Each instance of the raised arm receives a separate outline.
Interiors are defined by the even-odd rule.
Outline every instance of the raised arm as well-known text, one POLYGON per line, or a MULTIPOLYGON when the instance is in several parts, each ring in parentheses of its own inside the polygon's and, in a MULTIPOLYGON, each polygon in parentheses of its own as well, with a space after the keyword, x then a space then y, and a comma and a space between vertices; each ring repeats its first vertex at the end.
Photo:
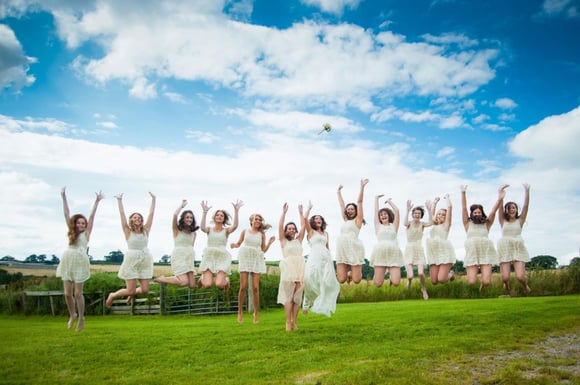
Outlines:
POLYGON ((282 213, 279 221, 278 232, 279 236, 280 244, 282 248, 284 247, 287 241, 284 231, 284 227, 285 217, 288 210, 288 205, 286 202, 283 204, 282 213))
POLYGON ((179 231, 178 226, 178 216, 181 211, 187 204, 187 200, 183 199, 181 203, 177 209, 175 211, 173 215, 172 224, 172 229, 174 238, 175 237, 177 236, 179 231))
POLYGON ((409 217, 412 207, 412 202, 411 200, 407 200, 406 207, 406 213, 404 223, 405 228, 408 228, 410 224, 409 221, 409 217))
POLYGON ((355 220, 355 223, 359 229, 362 225, 364 220, 363 204, 364 198, 364 190, 369 181, 369 179, 361 179, 360 183, 360 187, 359 194, 357 198, 357 216, 355 220))
POLYGON ((431 204, 430 208, 428 207, 429 210, 432 218, 436 218, 436 216, 437 206, 440 200, 440 198, 439 197, 435 197, 431 204))
POLYGON ((147 233, 149 233, 153 222, 153 220, 155 209, 156 201, 156 197, 153 193, 149 192, 149 194, 151 197, 151 202, 149 212, 146 223, 145 222, 144 228, 147 233))
POLYGON ((120 217, 122 229, 124 233, 126 240, 130 236, 131 230, 127 222, 127 218, 126 217, 122 200, 123 196, 122 192, 121 194, 114 195, 117 200, 120 217))
POLYGON ((235 231, 238 227, 239 221, 238 222, 239 216, 239 209, 244 205, 243 201, 239 200, 236 201, 236 202, 232 204, 234 208, 234 216, 233 223, 231 227, 226 228, 226 236, 227 236, 235 231))
POLYGON ((524 183, 523 186, 525 191, 524 202, 523 206, 522 207, 519 219, 522 226, 525 222, 527 217, 529 205, 530 195, 530 186, 528 183, 524 183))
POLYGON ((379 230, 381 223, 379 218, 378 215, 380 207, 379 200, 385 195, 383 194, 379 194, 375 196, 374 209, 374 224, 375 232, 376 234, 379 230))
POLYGON ((310 203, 307 209, 305 214, 302 205, 298 205, 298 209, 300 221, 300 229, 297 237, 300 242, 302 242, 305 234, 306 228, 306 217, 308 217, 312 206, 310 203))
POLYGON ((344 200, 342 195, 342 191, 343 185, 339 185, 337 189, 337 193, 339 205, 341 213, 341 215, 344 221, 345 221, 348 219, 345 212, 345 205, 344 200))
POLYGON ((209 229, 206 225, 206 222, 207 214, 211 206, 208 206, 207 200, 206 202, 202 200, 201 203, 202 210, 202 214, 200 226, 201 231, 205 233, 209 233, 209 229))
POLYGON ((447 214, 446 214, 444 227, 447 232, 450 228, 452 223, 452 213, 453 215, 452 208, 452 204, 448 193, 446 194, 445 194, 444 198, 447 204, 447 214))
POLYGON ((395 229, 395 232, 398 232, 399 227, 400 223, 400 213, 399 209, 396 204, 392 201, 392 198, 388 198, 385 202, 385 203, 390 205, 393 211, 394 215, 393 221, 393 225, 395 229))
POLYGON ((461 195, 462 215, 462 219, 464 226, 464 227, 467 232, 469 225, 469 216, 467 208, 467 201, 466 197, 467 185, 461 185, 460 187, 461 195))
POLYGON ((490 229, 495 219, 495 216, 501 204, 502 204, 505 197, 505 189, 510 185, 506 184, 502 186, 501 186, 499 190, 498 191, 498 198, 495 203, 490 212, 490 214, 488 217, 487 224, 487 228, 490 229))
POLYGON ((429 200, 428 199, 425 203, 426 210, 428 214, 428 222, 422 222, 422 224, 423 228, 428 227, 433 225, 433 221, 434 217, 432 210, 432 202, 429 200))
POLYGON ((62 187, 61 192, 61 196, 63 204, 63 208, 64 216, 67 227, 68 227, 70 223, 70 212, 67 200, 66 193, 66 187, 62 187))
POLYGON ((101 190, 97 193, 94 194, 96 194, 95 201, 92 207, 91 211, 89 215, 87 226, 85 233, 87 240, 89 240, 91 234, 98 205, 101 200, 104 199, 104 195, 101 190))
POLYGON ((310 212, 313 206, 310 200, 309 203, 308 209, 306 213, 304 213, 303 220, 304 226, 306 230, 307 238, 308 239, 310 239, 313 233, 313 230, 310 224, 309 218, 310 212))

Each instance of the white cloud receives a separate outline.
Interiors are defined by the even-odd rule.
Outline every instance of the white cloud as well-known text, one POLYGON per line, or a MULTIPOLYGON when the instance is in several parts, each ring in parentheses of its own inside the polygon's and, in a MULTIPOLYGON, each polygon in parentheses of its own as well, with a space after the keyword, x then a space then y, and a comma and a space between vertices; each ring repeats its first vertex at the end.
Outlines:
POLYGON ((71 130, 74 126, 68 123, 52 118, 48 118, 42 119, 27 117, 22 120, 14 119, 10 117, 0 114, 0 131, 4 130, 7 131, 25 131, 29 130, 38 131, 45 131, 55 133, 63 133, 71 130))
POLYGON ((515 103, 512 99, 508 98, 498 98, 492 105, 501 109, 506 109, 510 110, 513 109, 517 107, 517 103, 515 103))
POLYGON ((547 117, 540 122, 519 133, 509 144, 509 149, 514 155, 524 158, 532 159, 532 167, 539 167, 542 169, 553 167, 571 169, 578 169, 580 162, 580 151, 578 151, 578 143, 580 143, 580 106, 569 112, 558 115, 547 117))
POLYGON ((437 158, 443 158, 448 157, 455 153, 455 149, 451 147, 447 146, 439 150, 436 155, 437 158))
POLYGON ((101 122, 97 122, 96 124, 101 127, 109 129, 114 129, 118 128, 117 124, 111 121, 103 121, 101 122))
POLYGON ((562 16, 568 18, 575 18, 580 16, 579 11, 578 5, 572 0, 545 0, 542 5, 542 9, 541 14, 545 16, 552 17, 562 16))
POLYGON ((340 15, 343 13, 345 8, 356 9, 358 6, 361 0, 299 0, 304 4, 316 7, 320 9, 325 12, 333 14, 340 15))
POLYGON ((0 24, 0 92, 6 88, 13 88, 16 93, 23 87, 32 85, 35 81, 35 77, 28 74, 30 64, 35 63, 37 59, 26 56, 19 41, 10 27, 4 24, 0 24))

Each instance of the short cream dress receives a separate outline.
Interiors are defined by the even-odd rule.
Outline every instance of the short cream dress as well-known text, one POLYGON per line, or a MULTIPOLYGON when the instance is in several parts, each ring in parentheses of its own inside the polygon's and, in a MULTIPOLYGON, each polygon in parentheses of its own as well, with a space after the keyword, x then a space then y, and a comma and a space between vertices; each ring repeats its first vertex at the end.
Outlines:
POLYGON ((88 248, 88 241, 84 232, 79 234, 76 245, 70 246, 64 251, 56 271, 56 276, 61 278, 64 281, 72 281, 76 283, 82 283, 90 278, 90 264, 89 257, 87 252, 88 248))

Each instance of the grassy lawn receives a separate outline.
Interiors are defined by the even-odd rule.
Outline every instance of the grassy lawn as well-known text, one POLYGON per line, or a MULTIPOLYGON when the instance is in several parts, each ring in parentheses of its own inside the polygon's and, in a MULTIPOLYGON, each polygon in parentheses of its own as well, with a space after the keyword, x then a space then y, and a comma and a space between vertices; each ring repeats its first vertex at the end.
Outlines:
POLYGON ((348 384, 580 384, 579 362, 580 350, 580 296, 527 297, 525 298, 408 300, 372 303, 340 304, 332 318, 311 314, 307 317, 300 315, 298 322, 300 330, 288 333, 284 329, 285 318, 282 309, 262 310, 259 325, 252 324, 250 315, 246 316, 244 325, 237 325, 235 316, 91 316, 87 318, 85 331, 78 333, 66 329, 67 318, 44 316, 0 316, 2 365, 0 371, 0 384, 348 384))

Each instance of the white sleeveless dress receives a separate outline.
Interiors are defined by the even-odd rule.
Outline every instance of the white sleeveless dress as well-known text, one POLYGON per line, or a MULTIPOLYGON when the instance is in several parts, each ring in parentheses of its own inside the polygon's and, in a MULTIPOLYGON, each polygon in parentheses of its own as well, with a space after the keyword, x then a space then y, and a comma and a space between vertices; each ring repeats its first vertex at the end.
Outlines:
POLYGON ((312 312, 329 316, 336 311, 336 304, 340 290, 340 285, 338 282, 329 250, 326 247, 328 233, 321 234, 315 231, 310 241, 310 253, 306 262, 304 282, 304 290, 303 309, 312 311, 312 312))
POLYGON ((128 248, 118 273, 118 277, 125 280, 130 279, 151 279, 153 275, 153 258, 147 247, 148 243, 148 236, 144 233, 137 233, 131 232, 127 242, 128 248))
POLYGON ((336 257, 336 263, 343 263, 349 265, 364 265, 365 251, 362 241, 358 238, 360 230, 356 225, 354 220, 348 220, 343 223, 339 237, 337 238, 336 257))
POLYGON ((304 280, 305 260, 304 260, 302 243, 297 239, 286 242, 285 246, 282 250, 283 258, 280 262, 280 281, 277 299, 277 303, 283 304, 291 302, 300 304, 302 300, 302 295, 304 287, 304 280), (295 291, 296 283, 300 283, 299 289, 295 291))
POLYGON ((417 265, 422 264, 423 266, 426 262, 424 249, 422 245, 423 231, 423 225, 421 224, 417 226, 412 223, 411 222, 406 231, 407 239, 407 243, 405 249, 404 255, 405 265, 417 265))
POLYGON ((84 232, 79 234, 76 245, 70 245, 63 253, 59 264, 56 271, 56 276, 61 278, 64 281, 72 281, 76 283, 81 283, 87 281, 90 277, 90 264, 89 257, 87 253, 88 247, 88 241, 84 232))
POLYGON ((445 224, 432 225, 429 237, 426 242, 427 248, 427 255, 428 263, 434 265, 448 264, 449 263, 454 264, 456 261, 456 256, 454 248, 452 244, 448 239, 448 231, 445 231, 445 224))
POLYGON ((253 234, 248 230, 246 229, 243 243, 238 252, 238 261, 239 265, 238 268, 239 272, 246 272, 263 274, 266 273, 266 266, 264 254, 261 249, 262 241, 262 233, 258 232, 253 234))
POLYGON ((499 262, 497 254, 492 241, 488 238, 489 231, 485 223, 480 224, 476 224, 470 221, 467 233, 467 238, 465 242, 465 247, 466 255, 464 263, 465 266, 477 266, 487 264, 497 265, 499 262))
POLYGON ((225 228, 218 232, 217 232, 210 228, 207 235, 207 247, 203 250, 202 259, 200 266, 200 271, 210 271, 214 274, 217 274, 220 270, 229 275, 231 274, 232 255, 226 249, 227 238, 225 228))
POLYGON ((378 242, 374 247, 371 254, 370 264, 371 266, 400 267, 404 265, 403 255, 397 240, 397 234, 394 229, 394 225, 387 225, 381 224, 376 234, 378 242))
POLYGON ((174 276, 185 274, 191 272, 195 272, 195 267, 194 263, 195 259, 195 252, 193 247, 193 243, 195 238, 195 233, 193 232, 188 233, 183 231, 178 231, 177 235, 174 239, 174 247, 171 256, 171 265, 174 276))
POLYGON ((512 222, 505 221, 502 230, 502 236, 498 242, 497 249, 499 256, 499 263, 517 261, 526 262, 530 261, 529 253, 524 243, 524 241, 521 235, 522 231, 521 223, 518 219, 512 222))

